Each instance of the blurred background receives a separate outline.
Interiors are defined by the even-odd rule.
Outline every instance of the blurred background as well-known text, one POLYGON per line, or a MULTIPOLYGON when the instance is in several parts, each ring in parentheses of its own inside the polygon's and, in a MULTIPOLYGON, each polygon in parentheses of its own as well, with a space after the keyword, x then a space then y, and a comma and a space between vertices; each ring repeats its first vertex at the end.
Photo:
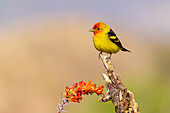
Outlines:
MULTIPOLYGON (((97 22, 101 21, 106 23, 114 30, 121 41, 126 48, 132 51, 131 53, 120 52, 116 55, 112 55, 112 61, 118 72, 125 86, 134 93, 136 101, 139 105, 139 108, 142 113, 169 113, 170 89, 170 20, 170 1, 166 0, 144 0, 140 1, 132 0, 110 0, 104 1, 94 0, 92 1, 88 0, 84 1, 76 0, 7 0, 1 0, 0 3, 0 101, 0 113, 56 113, 57 102, 61 104, 62 98, 62 92, 64 92, 66 86, 71 87, 73 83, 83 80, 86 82, 89 80, 100 85, 104 85, 100 74, 106 72, 101 62, 98 58, 99 52, 95 50, 92 40, 93 34, 87 31, 97 22)), ((102 103, 98 102, 98 96, 93 95, 91 96, 84 96, 80 104, 70 102, 68 106, 65 107, 67 113, 113 113, 114 110, 112 102, 102 103)))

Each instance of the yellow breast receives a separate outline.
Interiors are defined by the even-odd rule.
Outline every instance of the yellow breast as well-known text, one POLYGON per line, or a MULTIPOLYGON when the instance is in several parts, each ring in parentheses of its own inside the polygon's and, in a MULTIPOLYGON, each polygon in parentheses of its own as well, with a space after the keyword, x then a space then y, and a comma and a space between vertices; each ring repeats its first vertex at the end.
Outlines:
POLYGON ((93 41, 95 48, 99 51, 108 53, 112 54, 110 53, 117 53, 118 52, 120 48, 115 44, 108 38, 108 34, 97 34, 99 35, 94 35, 93 37, 93 41))

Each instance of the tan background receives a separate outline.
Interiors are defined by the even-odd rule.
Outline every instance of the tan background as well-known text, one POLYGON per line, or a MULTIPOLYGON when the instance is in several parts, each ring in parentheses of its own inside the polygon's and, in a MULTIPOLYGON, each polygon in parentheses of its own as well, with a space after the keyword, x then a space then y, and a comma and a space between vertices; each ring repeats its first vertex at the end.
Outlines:
MULTIPOLYGON (((134 24, 131 26, 132 21, 123 23, 114 20, 114 17, 103 16, 103 18, 96 17, 92 14, 85 13, 85 17, 75 11, 74 8, 72 9, 65 14, 57 12, 47 13, 39 13, 27 18, 19 18, 12 21, 8 20, 0 27, 0 113, 56 113, 57 102, 61 103, 62 99, 61 95, 65 88, 67 86, 71 87, 73 83, 83 80, 86 82, 90 79, 93 82, 99 85, 104 85, 101 77, 101 73, 105 73, 105 70, 101 62, 98 58, 99 52, 94 49, 92 39, 93 34, 87 31, 97 22, 103 20, 108 23, 110 27, 112 27, 125 47, 132 51, 131 53, 120 52, 116 55, 112 55, 112 60, 126 87, 134 93, 137 102, 142 113, 166 113, 169 111, 168 107, 170 98, 169 94, 170 92, 169 88, 170 72, 169 66, 170 60, 169 56, 170 52, 169 40, 170 34, 166 33, 168 24, 164 27, 159 27, 164 25, 163 20, 158 21, 161 23, 155 24, 151 22, 154 26, 144 26, 138 21, 134 21, 139 28, 135 30, 134 24)), ((99 103, 96 95, 91 96, 85 96, 80 104, 74 103, 70 103, 65 108, 68 113, 104 113, 102 112, 112 113, 114 109, 111 102, 105 103, 99 103)), ((152 17, 149 12, 145 17, 152 17)), ((150 10, 150 12, 155 12, 154 10, 150 10)), ((17 6, 17 3, 13 5, 17 6)), ((79 4, 82 5, 81 1, 79 4)), ((150 9, 155 9, 155 7, 150 9)))

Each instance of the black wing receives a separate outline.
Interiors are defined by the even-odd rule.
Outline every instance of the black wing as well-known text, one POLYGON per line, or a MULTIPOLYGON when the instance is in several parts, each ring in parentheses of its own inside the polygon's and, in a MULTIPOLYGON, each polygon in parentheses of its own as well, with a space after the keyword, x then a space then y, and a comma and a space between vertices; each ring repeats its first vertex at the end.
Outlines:
POLYGON ((118 46, 118 47, 123 48, 123 47, 120 41, 117 37, 116 35, 110 27, 110 32, 108 32, 109 39, 118 46))

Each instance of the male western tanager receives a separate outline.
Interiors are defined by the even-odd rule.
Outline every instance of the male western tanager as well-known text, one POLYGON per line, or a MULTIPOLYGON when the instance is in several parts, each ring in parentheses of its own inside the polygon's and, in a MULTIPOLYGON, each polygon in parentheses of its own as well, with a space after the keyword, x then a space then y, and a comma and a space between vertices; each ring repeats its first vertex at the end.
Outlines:
POLYGON ((111 58, 112 53, 116 53, 120 50, 127 52, 131 52, 130 51, 123 47, 120 41, 117 37, 116 35, 110 27, 106 24, 102 22, 99 22, 95 24, 92 29, 89 30, 89 31, 94 33, 93 40, 94 45, 97 50, 100 51, 99 58, 101 53, 102 55, 102 52, 109 53, 110 55, 109 59, 110 58, 111 58))

